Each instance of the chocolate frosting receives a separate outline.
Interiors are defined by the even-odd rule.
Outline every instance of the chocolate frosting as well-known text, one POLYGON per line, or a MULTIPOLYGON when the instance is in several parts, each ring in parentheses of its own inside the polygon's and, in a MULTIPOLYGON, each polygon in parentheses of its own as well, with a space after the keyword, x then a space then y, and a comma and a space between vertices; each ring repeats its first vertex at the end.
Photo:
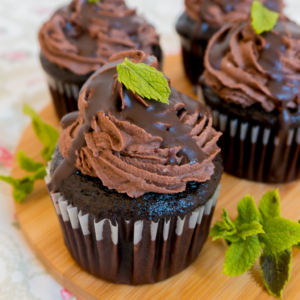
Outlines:
MULTIPOLYGON (((244 18, 248 16, 253 2, 253 0, 185 0, 186 14, 193 20, 204 24, 208 24, 209 27, 215 28, 219 28, 225 24, 229 22, 233 22, 239 19, 244 18)), ((265 6, 272 10, 276 11, 281 12, 284 6, 283 1, 281 0, 260 0, 265 6)))
POLYGON ((42 26, 39 33, 39 41, 43 55, 51 62, 56 64, 62 68, 66 68, 79 75, 85 75, 95 71, 108 62, 109 57, 114 54, 122 51, 133 50, 141 50, 146 53, 153 54, 153 46, 159 45, 159 37, 155 31, 154 27, 147 23, 145 19, 137 16, 136 11, 128 8, 123 0, 102 0, 97 3, 90 3, 86 0, 74 0, 67 6, 62 8, 55 12, 51 19, 42 26))
POLYGON ((256 34, 252 27, 249 19, 238 22, 225 25, 220 31, 213 36, 208 45, 205 57, 205 83, 210 86, 215 93, 222 99, 228 103, 233 103, 244 107, 248 107, 258 103, 265 111, 269 112, 276 110, 283 113, 281 116, 283 124, 289 117, 289 111, 298 107, 300 103, 299 93, 300 83, 300 27, 293 22, 283 17, 281 17, 274 29, 261 35, 256 34))
POLYGON ((128 90, 117 79, 116 66, 127 57, 134 62, 147 64, 158 69, 158 64, 155 57, 147 55, 140 51, 129 51, 112 56, 109 63, 94 74, 83 87, 79 99, 79 113, 68 115, 62 120, 63 130, 59 140, 59 148, 64 160, 56 170, 49 185, 50 191, 57 191, 61 181, 78 170, 87 175, 100 178, 104 186, 134 198, 149 192, 165 194, 173 194, 185 191, 187 182, 204 182, 210 179, 214 171, 213 160, 220 151, 217 142, 221 134, 212 129, 212 118, 210 112, 200 103, 170 87, 169 105, 157 101, 144 99, 128 90))

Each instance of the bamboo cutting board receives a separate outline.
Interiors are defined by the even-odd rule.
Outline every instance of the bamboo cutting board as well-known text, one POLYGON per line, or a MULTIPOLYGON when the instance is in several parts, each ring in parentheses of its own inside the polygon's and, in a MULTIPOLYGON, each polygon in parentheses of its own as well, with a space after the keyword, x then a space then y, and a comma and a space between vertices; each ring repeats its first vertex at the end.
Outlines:
MULTIPOLYGON (((25 237, 34 252, 52 276, 80 300, 92 300, 99 299, 103 300, 162 299, 170 299, 174 300, 181 299, 245 299, 249 300, 260 299, 273 299, 262 287, 262 280, 257 264, 247 273, 235 279, 222 274, 224 256, 227 246, 223 241, 212 242, 209 238, 196 262, 183 272, 168 280, 160 283, 136 287, 112 284, 93 277, 81 269, 73 260, 64 245, 62 235, 57 217, 43 181, 36 182, 34 191, 23 204, 16 204, 19 221, 25 237)), ((222 181, 222 186, 213 221, 219 220, 223 207, 227 209, 231 217, 235 218, 237 204, 242 197, 249 193, 258 201, 265 191, 279 187, 282 203, 282 216, 294 220, 300 219, 300 186, 299 182, 277 186, 254 183, 243 180, 224 174, 222 181)), ((177 87, 180 91, 195 97, 192 92, 192 87, 187 81, 184 75, 179 56, 170 56, 165 58, 165 74, 171 78, 172 85, 177 87)), ((295 249, 293 253, 293 260, 291 280, 284 292, 284 299, 300 299, 299 283, 300 279, 300 251, 295 249)), ((39 153, 42 148, 30 125, 25 131, 17 150, 23 149, 27 155, 39 161, 43 162, 39 153)), ((59 122, 55 115, 53 107, 49 105, 42 111, 41 118, 60 130, 59 122)), ((12 175, 19 178, 25 174, 19 168, 15 158, 12 175)))

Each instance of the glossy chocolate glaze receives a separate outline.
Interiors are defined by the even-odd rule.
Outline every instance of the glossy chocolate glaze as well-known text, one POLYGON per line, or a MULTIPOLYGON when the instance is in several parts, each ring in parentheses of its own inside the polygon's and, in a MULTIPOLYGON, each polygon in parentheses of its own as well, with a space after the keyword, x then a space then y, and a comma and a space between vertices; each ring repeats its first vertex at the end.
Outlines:
MULTIPOLYGON (((74 206, 79 208, 84 214, 89 213, 94 216, 97 222, 104 218, 108 218, 113 221, 120 217, 137 220, 152 220, 156 221, 161 218, 173 216, 182 216, 195 209, 200 205, 203 205, 211 198, 220 182, 223 170, 222 163, 219 154, 213 162, 215 166, 215 171, 210 180, 206 182, 200 183, 192 182, 188 183, 185 191, 177 194, 167 194, 149 193, 137 198, 132 198, 125 194, 121 194, 114 190, 111 190, 104 186, 99 178, 87 176, 78 171, 62 181, 59 187, 60 193, 74 206)), ((59 165, 60 165, 63 159, 57 147, 56 149, 50 171, 52 176, 59 165)))
MULTIPOLYGON (((161 138, 163 149, 170 149, 178 146, 182 149, 177 153, 178 160, 170 153, 168 162, 165 165, 192 165, 197 164, 196 167, 201 164, 207 165, 213 158, 216 154, 208 156, 206 152, 202 151, 191 134, 192 126, 183 124, 180 116, 186 112, 190 115, 197 114, 199 120, 204 116, 210 116, 209 112, 203 105, 189 97, 180 93, 171 86, 171 94, 169 98, 170 106, 157 101, 142 99, 133 94, 119 83, 116 78, 116 67, 122 60, 111 63, 105 66, 95 73, 82 88, 81 96, 83 100, 82 105, 81 113, 84 113, 84 121, 72 143, 67 155, 55 172, 48 187, 50 191, 58 191, 60 186, 61 181, 67 178, 76 171, 75 163, 79 150, 86 145, 85 134, 91 131, 93 121, 98 112, 102 112, 107 115, 111 115, 120 121, 126 121, 137 126, 153 136, 161 138), (181 108, 175 109, 179 103, 181 108)), ((65 117, 62 121, 63 126, 69 125, 76 120, 76 113, 65 117)), ((155 58, 150 56, 143 56, 144 54, 138 53, 142 57, 143 63, 151 65, 156 62, 155 58)), ((170 188, 167 194, 172 192, 172 188, 170 188)), ((216 135, 215 140, 219 137, 216 135)), ((210 134, 208 130, 206 134, 210 134)), ((208 177, 212 175, 212 171, 208 177)))

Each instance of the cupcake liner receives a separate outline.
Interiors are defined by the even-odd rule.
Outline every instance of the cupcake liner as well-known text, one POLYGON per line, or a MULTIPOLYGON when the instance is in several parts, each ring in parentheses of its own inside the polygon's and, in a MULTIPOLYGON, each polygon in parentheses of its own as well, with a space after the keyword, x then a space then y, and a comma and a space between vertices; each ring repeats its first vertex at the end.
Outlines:
MULTIPOLYGON (((103 279, 117 283, 132 284, 136 285, 157 282, 168 278, 180 272, 196 259, 208 235, 212 217, 220 189, 219 185, 213 196, 207 203, 181 218, 176 216, 161 219, 157 222, 146 220, 127 220, 121 217, 112 221, 106 218, 97 223, 91 214, 82 215, 81 211, 69 204, 67 200, 58 193, 50 195, 58 217, 66 245, 74 259, 83 269, 92 274, 103 279)), ((44 179, 49 182, 49 175, 44 179)))
POLYGON ((48 74, 47 75, 47 80, 49 89, 51 94, 55 109, 57 114, 60 119, 65 115, 70 112, 78 110, 77 104, 80 90, 84 82, 80 83, 81 84, 63 82, 57 80, 48 74))
POLYGON ((223 136, 220 140, 225 171, 235 176, 255 181, 270 183, 280 183, 289 182, 300 178, 300 158, 299 154, 300 148, 300 128, 292 128, 286 131, 266 127, 261 124, 252 124, 236 117, 225 115, 214 109, 212 110, 213 120, 213 125, 216 130, 223 132, 223 136))

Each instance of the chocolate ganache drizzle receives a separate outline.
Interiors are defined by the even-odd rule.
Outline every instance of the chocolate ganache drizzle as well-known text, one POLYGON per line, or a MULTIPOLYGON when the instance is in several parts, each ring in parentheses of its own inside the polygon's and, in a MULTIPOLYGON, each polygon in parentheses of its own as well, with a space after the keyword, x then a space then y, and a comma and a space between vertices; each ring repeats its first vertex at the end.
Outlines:
POLYGON ((251 25, 251 21, 247 19, 241 22, 225 25, 218 33, 214 35, 209 44, 207 50, 205 57, 205 83, 210 86, 215 93, 222 99, 228 103, 232 103, 246 107, 259 103, 264 110, 268 112, 276 110, 282 113, 283 122, 288 120, 289 110, 297 108, 300 103, 300 96, 299 92, 300 84, 300 27, 291 21, 281 17, 274 29, 261 35, 256 34, 251 25))
POLYGON ((56 170, 48 187, 50 191, 58 191, 60 182, 78 170, 87 175, 100 178, 104 186, 116 190, 120 193, 125 193, 134 198, 149 192, 172 194, 185 191, 187 181, 204 182, 210 179, 214 171, 213 160, 220 151, 217 142, 221 134, 212 129, 212 118, 210 112, 200 103, 170 87, 169 105, 153 100, 144 99, 128 90, 117 79, 117 65, 127 58, 134 62, 147 64, 158 69, 157 59, 153 56, 146 55, 140 51, 129 51, 112 56, 109 63, 96 72, 83 87, 79 97, 79 113, 72 113, 63 118, 62 123, 63 130, 59 140, 59 148, 64 160, 56 170))
MULTIPOLYGON (((185 0, 186 13, 190 18, 196 22, 200 22, 206 24, 210 27, 215 28, 219 28, 225 24, 229 22, 233 22, 239 19, 247 17, 249 15, 251 7, 253 0, 185 0)), ((261 0, 261 2, 267 7, 272 10, 280 12, 283 9, 284 5, 282 0, 261 0)))
POLYGON ((153 46, 159 45, 159 37, 154 28, 142 18, 137 15, 135 10, 128 8, 123 0, 101 0, 96 3, 90 3, 86 0, 73 0, 69 5, 60 9, 52 16, 50 20, 43 25, 39 33, 39 38, 42 54, 50 61, 79 75, 85 75, 95 71, 108 62, 109 57, 114 54, 122 51, 135 50, 141 50, 149 54, 153 54, 153 46))

